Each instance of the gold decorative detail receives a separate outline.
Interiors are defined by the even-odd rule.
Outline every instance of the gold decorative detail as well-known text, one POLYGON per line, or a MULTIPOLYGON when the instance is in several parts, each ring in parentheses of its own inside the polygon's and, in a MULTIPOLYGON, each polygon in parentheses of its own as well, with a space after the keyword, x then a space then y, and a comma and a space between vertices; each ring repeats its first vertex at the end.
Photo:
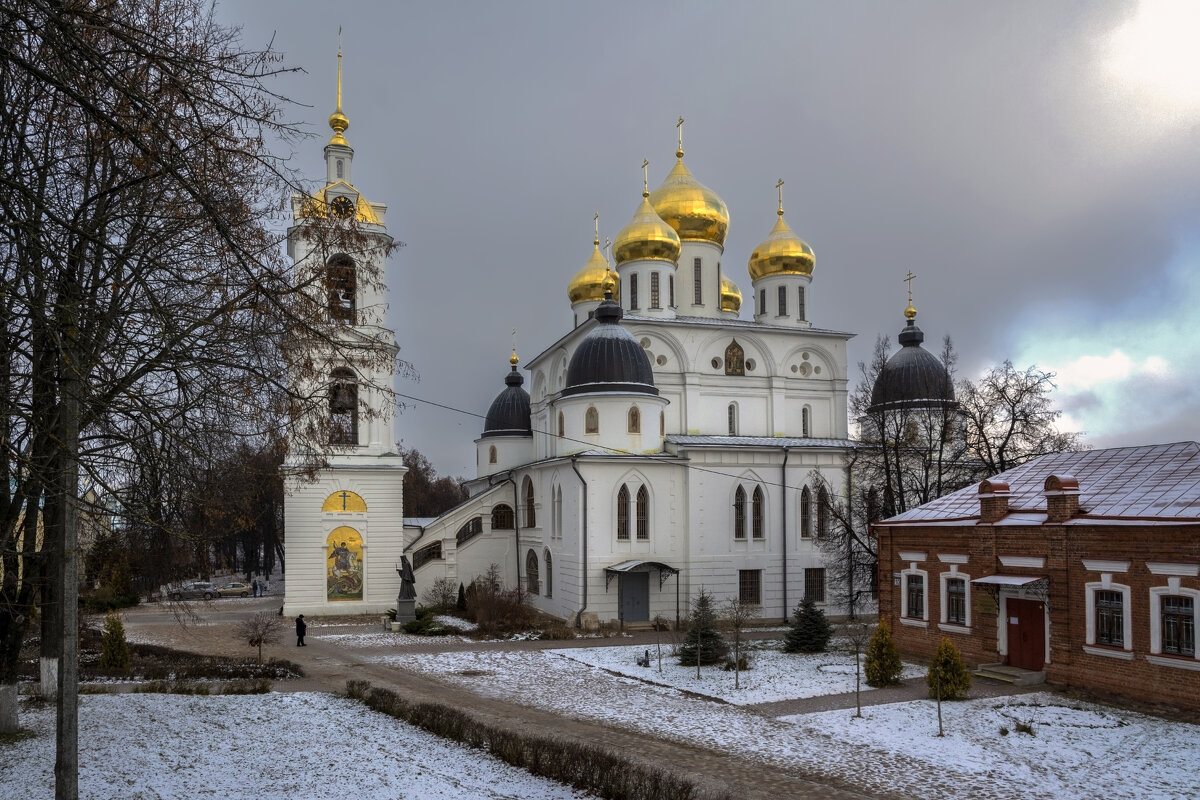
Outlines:
POLYGON ((912 300, 912 281, 917 276, 909 270, 904 280, 907 284, 908 288, 908 303, 904 313, 907 320, 911 322, 917 317, 917 311, 914 306, 912 300))
POLYGON ((567 291, 569 299, 572 304, 590 301, 599 301, 604 299, 604 282, 609 279, 611 273, 610 264, 601 250, 599 240, 597 215, 597 224, 595 237, 593 241, 594 249, 589 259, 570 281, 567 291))
POLYGON ((776 184, 779 200, 776 222, 768 236, 752 253, 748 262, 748 271, 753 282, 767 275, 790 274, 811 276, 815 265, 815 256, 810 246, 799 237, 795 235, 785 221, 782 200, 782 178, 776 184))
POLYGON ((341 29, 339 26, 339 39, 336 100, 335 110, 328 120, 329 125, 334 132, 328 144, 334 145, 349 146, 348 142, 343 135, 349 126, 349 121, 342 111, 342 72, 341 29))
POLYGON ((743 299, 739 287, 731 280, 726 276, 722 275, 720 285, 720 305, 722 311, 732 312, 736 313, 740 311, 743 299))
POLYGON ((297 218, 316 218, 327 217, 331 215, 337 217, 326 198, 332 189, 335 196, 345 196, 346 192, 352 193, 357 199, 355 203, 355 219, 361 223, 381 224, 379 217, 370 203, 350 184, 342 179, 326 186, 306 199, 297 214, 297 218))
POLYGON ((680 142, 676 155, 677 162, 661 185, 648 198, 658 216, 675 230, 681 240, 696 240, 709 241, 723 246, 728 228, 729 214, 726 204, 717 194, 694 178, 682 161, 682 116, 678 122, 680 142))
POLYGON ((362 513, 368 511, 364 500, 359 494, 347 490, 343 490, 329 495, 324 502, 322 508, 322 513, 362 513))
POLYGON ((618 266, 636 260, 660 260, 675 263, 679 257, 681 245, 680 239, 673 228, 664 221, 655 211, 649 200, 648 183, 646 171, 649 161, 643 159, 644 183, 643 198, 631 222, 619 231, 613 244, 613 255, 618 266))

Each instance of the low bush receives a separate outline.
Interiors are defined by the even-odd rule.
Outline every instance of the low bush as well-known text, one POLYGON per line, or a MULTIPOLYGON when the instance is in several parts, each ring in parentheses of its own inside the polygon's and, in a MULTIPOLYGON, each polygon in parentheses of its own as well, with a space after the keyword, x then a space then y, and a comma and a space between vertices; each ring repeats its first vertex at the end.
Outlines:
POLYGON ((832 634, 832 628, 823 611, 817 608, 813 600, 806 598, 793 612, 783 650, 788 653, 818 653, 825 652, 832 634))
POLYGON ((433 636, 444 636, 450 634, 450 630, 435 621, 435 609, 427 607, 418 607, 415 612, 416 618, 403 624, 402 629, 407 633, 416 635, 433 636))
POLYGON ((131 660, 131 654, 120 615, 114 611, 110 611, 106 616, 102 635, 101 652, 98 663, 99 668, 107 673, 117 675, 126 675, 130 672, 131 660))
POLYGON ((733 658, 727 658, 723 666, 724 671, 735 671, 733 670, 745 671, 750 669, 749 662, 745 655, 739 657, 736 663, 733 658))
POLYGON ((878 627, 868 643, 865 655, 863 668, 867 684, 875 688, 899 684, 903 666, 886 621, 880 620, 878 627))
POLYGON ((942 637, 941 641, 927 672, 926 680, 930 699, 952 700, 964 698, 971 686, 971 676, 958 650, 948 637, 942 637))

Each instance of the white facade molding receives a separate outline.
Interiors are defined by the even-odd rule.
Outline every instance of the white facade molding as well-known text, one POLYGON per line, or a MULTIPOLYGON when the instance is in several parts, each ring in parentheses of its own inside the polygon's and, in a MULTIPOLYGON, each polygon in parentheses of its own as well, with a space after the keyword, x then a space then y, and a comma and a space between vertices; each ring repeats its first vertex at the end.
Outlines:
POLYGON ((937 556, 938 560, 942 563, 960 565, 964 565, 968 563, 969 557, 967 554, 938 553, 937 556))
POLYGON ((1081 559, 1086 571, 1095 572, 1117 574, 1122 574, 1127 572, 1131 562, 1127 561, 1096 559, 1081 559))
POLYGON ((1165 576, 1196 577, 1200 574, 1200 565, 1196 564, 1161 562, 1146 562, 1146 567, 1151 574, 1165 576))
POLYGON ((1045 569, 1046 560, 1044 557, 1030 556, 1006 555, 999 555, 998 559, 1004 567, 1013 568, 1022 568, 1045 569))

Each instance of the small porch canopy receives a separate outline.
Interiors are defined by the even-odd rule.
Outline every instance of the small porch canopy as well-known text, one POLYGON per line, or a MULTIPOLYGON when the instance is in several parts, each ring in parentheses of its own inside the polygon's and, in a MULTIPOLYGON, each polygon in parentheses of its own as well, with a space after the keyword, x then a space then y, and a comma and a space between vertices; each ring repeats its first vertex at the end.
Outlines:
POLYGON ((1048 588, 1049 580, 1047 576, 992 575, 972 580, 972 585, 979 585, 994 598, 998 598, 1001 591, 1005 589, 1021 589, 1023 594, 1027 592, 1032 596, 1040 599, 1048 604, 1048 588))
POLYGON ((1028 585, 1041 580, 1046 580, 1045 576, 1023 576, 1001 575, 994 575, 972 580, 971 584, 977 584, 1001 587, 1019 587, 1028 585))
MULTIPOLYGON (((661 562, 645 560, 627 560, 605 568, 606 588, 607 593, 612 579, 622 574, 657 571, 659 580, 659 589, 661 593, 665 581, 672 576, 676 576, 676 631, 680 624, 680 591, 678 577, 680 570, 661 562)), ((620 598, 621 585, 618 583, 618 597, 620 598)), ((619 598, 618 603, 619 608, 621 603, 619 598)), ((622 628, 624 623, 622 616, 622 628)))

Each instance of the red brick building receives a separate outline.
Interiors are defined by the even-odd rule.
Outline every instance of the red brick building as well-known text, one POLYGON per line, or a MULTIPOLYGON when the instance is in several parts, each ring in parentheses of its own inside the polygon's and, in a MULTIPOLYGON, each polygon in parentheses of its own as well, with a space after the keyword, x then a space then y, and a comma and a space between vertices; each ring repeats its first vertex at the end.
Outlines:
POLYGON ((879 547, 879 618, 888 620, 902 653, 925 660, 931 657, 942 636, 952 639, 970 665, 1001 663, 1044 673, 1049 682, 1106 694, 1200 711, 1200 660, 1197 656, 1196 633, 1200 603, 1200 443, 1183 443, 1049 455, 874 525, 879 547))

